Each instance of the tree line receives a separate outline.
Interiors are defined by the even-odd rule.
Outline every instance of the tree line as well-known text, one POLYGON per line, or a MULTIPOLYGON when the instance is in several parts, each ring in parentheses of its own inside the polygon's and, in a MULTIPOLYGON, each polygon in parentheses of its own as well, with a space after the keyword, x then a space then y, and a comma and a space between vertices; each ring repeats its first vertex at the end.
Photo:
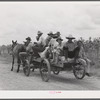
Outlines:
MULTIPOLYGON (((90 36, 86 41, 84 38, 80 37, 80 39, 83 43, 84 48, 87 55, 90 60, 94 60, 99 58, 100 54, 100 37, 96 38, 93 38, 93 40, 90 36)), ((10 54, 11 50, 11 44, 7 45, 4 45, 0 46, 0 55, 5 54, 3 53, 7 53, 10 54)), ((76 39, 75 41, 77 42, 76 39)))
POLYGON ((4 54, 5 53, 11 54, 10 53, 12 48, 10 43, 9 45, 1 45, 0 48, 0 55, 4 54))

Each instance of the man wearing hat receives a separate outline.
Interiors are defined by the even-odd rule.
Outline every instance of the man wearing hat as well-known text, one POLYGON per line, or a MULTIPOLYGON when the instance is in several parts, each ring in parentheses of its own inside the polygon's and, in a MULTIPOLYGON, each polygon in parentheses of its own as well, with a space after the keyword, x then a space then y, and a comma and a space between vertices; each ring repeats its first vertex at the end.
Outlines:
POLYGON ((87 76, 91 76, 90 73, 90 66, 91 60, 87 58, 87 56, 85 52, 84 47, 82 40, 79 40, 77 43, 77 45, 80 49, 79 55, 79 59, 77 59, 83 61, 86 66, 86 74, 87 76))
POLYGON ((57 48, 63 49, 61 48, 63 48, 63 44, 62 43, 63 39, 60 37, 56 39, 57 43, 58 43, 57 48))
POLYGON ((72 58, 70 59, 74 58, 75 63, 77 58, 78 58, 79 50, 80 50, 77 46, 72 40, 76 38, 71 35, 70 35, 67 37, 65 38, 69 40, 65 43, 65 44, 63 48, 66 61, 68 61, 68 58, 72 58))
POLYGON ((60 37, 60 35, 61 35, 59 31, 57 32, 53 35, 54 40, 56 37, 56 39, 60 37))
POLYGON ((45 40, 45 46, 46 46, 50 45, 50 42, 53 37, 53 35, 54 35, 52 31, 50 31, 47 35, 46 39, 45 40))
POLYGON ((27 37, 26 40, 26 45, 27 45, 31 42, 31 38, 29 37, 27 37))
POLYGON ((53 61, 56 65, 58 63, 59 57, 59 56, 63 56, 63 42, 62 44, 63 39, 60 37, 56 39, 57 43, 54 47, 53 54, 53 61))
POLYGON ((31 39, 32 38, 28 37, 26 38, 26 42, 23 43, 25 43, 26 51, 27 52, 20 52, 19 55, 24 65, 24 57, 27 56, 28 56, 28 54, 33 52, 32 48, 33 44, 32 45, 31 39))
POLYGON ((46 37, 46 39, 44 39, 42 38, 42 39, 40 39, 37 41, 37 44, 33 47, 33 52, 34 52, 34 54, 36 54, 37 55, 39 53, 40 55, 44 56, 45 53, 46 53, 47 49, 46 48, 49 45, 50 40, 52 39, 53 33, 52 32, 50 32, 47 34, 48 36, 46 37), (41 52, 43 53, 41 54, 41 52), (46 49, 46 50, 45 49, 46 49), (43 52, 44 51, 44 52, 43 52), (45 52, 45 53, 44 52, 45 52), (43 55, 42 55, 43 54, 43 55))
POLYGON ((40 40, 40 36, 41 38, 43 33, 40 31, 38 31, 37 34, 36 38, 38 42, 40 40))
POLYGON ((47 44, 48 46, 49 40, 50 42, 52 35, 53 37, 53 33, 51 32, 50 32, 46 35, 48 35, 45 40, 42 36, 43 33, 39 31, 38 31, 36 39, 37 39, 37 42, 34 42, 38 45, 41 45, 45 47, 47 44))
POLYGON ((31 41, 31 39, 32 38, 28 37, 25 39, 27 40, 26 43, 27 44, 26 49, 27 52, 33 52, 32 48, 33 44, 31 41))
POLYGON ((55 34, 52 34, 52 39, 51 39, 49 44, 50 44, 52 48, 56 46, 58 44, 56 40, 57 38, 61 38, 60 35, 61 35, 60 32, 56 32, 55 34))
POLYGON ((42 35, 44 34, 40 31, 38 31, 37 34, 36 38, 37 42, 34 42, 34 45, 38 45, 43 44, 44 40, 43 36, 42 35))

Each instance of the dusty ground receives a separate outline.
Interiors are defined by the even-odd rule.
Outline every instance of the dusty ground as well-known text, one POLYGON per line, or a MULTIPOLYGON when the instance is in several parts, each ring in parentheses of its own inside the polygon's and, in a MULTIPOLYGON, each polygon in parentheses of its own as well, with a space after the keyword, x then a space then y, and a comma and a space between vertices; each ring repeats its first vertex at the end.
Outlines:
POLYGON ((18 73, 16 73, 17 66, 15 64, 14 69, 14 71, 10 71, 11 69, 11 56, 3 55, 4 56, 0 56, 0 90, 100 90, 100 78, 95 75, 94 75, 91 77, 87 77, 87 76, 82 80, 77 80, 74 76, 72 72, 66 72, 68 71, 62 72, 58 75, 54 75, 52 72, 51 79, 50 78, 49 82, 43 82, 42 80, 38 69, 36 70, 34 71, 36 72, 31 72, 30 76, 28 77, 25 76, 23 72, 22 67, 20 68, 20 72, 18 73))

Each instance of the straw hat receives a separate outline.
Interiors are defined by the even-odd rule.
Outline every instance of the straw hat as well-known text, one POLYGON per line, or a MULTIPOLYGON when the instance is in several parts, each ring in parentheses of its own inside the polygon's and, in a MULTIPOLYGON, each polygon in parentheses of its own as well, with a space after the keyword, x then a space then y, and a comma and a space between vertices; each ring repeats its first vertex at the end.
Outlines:
POLYGON ((56 41, 61 40, 62 41, 64 40, 60 37, 56 39, 56 41))
POLYGON ((37 35, 42 35, 43 34, 40 30, 39 32, 38 30, 37 35))
POLYGON ((65 38, 67 39, 75 39, 75 36, 74 38, 71 34, 67 37, 65 38))
POLYGON ((61 35, 59 31, 54 34, 58 35, 61 35))
POLYGON ((31 39, 32 38, 28 37, 25 39, 31 41, 31 39))
POLYGON ((49 36, 53 36, 53 32, 51 30, 48 34, 49 36))

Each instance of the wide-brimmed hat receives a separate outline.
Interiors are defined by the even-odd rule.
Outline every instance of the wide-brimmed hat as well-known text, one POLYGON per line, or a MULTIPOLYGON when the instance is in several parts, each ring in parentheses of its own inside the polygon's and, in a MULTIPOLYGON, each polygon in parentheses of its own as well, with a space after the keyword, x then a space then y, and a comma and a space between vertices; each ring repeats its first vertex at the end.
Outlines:
POLYGON ((79 41, 78 39, 77 44, 81 43, 82 44, 84 43, 80 40, 79 41))
POLYGON ((67 37, 65 38, 67 39, 75 39, 75 36, 74 38, 71 34, 67 37))
POLYGON ((53 34, 53 38, 56 39, 61 35, 60 32, 57 32, 53 34))
POLYGON ((31 39, 32 38, 28 37, 25 39, 31 41, 31 39))
POLYGON ((54 34, 58 35, 61 35, 59 31, 54 34))
POLYGON ((60 37, 56 39, 56 41, 61 40, 62 41, 64 40, 60 37))
POLYGON ((38 30, 37 35, 42 35, 43 34, 40 30, 39 32, 38 30))
POLYGON ((53 32, 51 31, 46 35, 53 36, 53 32))

